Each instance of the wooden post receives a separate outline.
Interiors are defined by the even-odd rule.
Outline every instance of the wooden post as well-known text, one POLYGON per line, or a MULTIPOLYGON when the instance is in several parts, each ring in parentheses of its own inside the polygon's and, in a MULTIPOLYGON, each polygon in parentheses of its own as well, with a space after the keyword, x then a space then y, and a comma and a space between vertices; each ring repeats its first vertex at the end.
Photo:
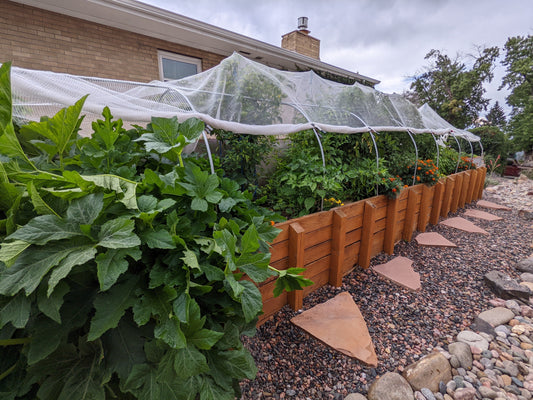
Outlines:
POLYGON ((386 220, 386 227, 384 239, 384 251, 388 254, 392 255, 394 252, 395 239, 397 230, 398 218, 399 198, 394 198, 396 199, 389 198, 388 201, 386 220))
POLYGON ((423 187, 422 196, 418 221, 418 226, 417 230, 420 232, 425 232, 429 219, 429 206, 432 192, 432 188, 424 184, 423 187))
POLYGON ((461 192, 459 200, 459 208, 464 208, 466 201, 468 189, 471 181, 472 174, 470 169, 463 174, 463 183, 461 192))
POLYGON ((462 187, 463 179, 463 175, 464 174, 460 173, 456 175, 455 180, 455 185, 454 190, 452 195, 452 199, 450 207, 450 211, 452 212, 456 212, 458 207, 459 200, 462 187))
POLYGON ((361 240, 360 249, 358 260, 359 265, 365 269, 369 267, 371 258, 372 240, 375 228, 375 215, 377 209, 375 205, 368 201, 364 201, 364 208, 363 223, 361 240))
POLYGON ((451 202, 454 188, 455 184, 455 177, 448 176, 446 180, 446 184, 443 201, 443 204, 441 208, 441 216, 445 219, 450 211, 451 202))
POLYGON ((329 284, 336 287, 342 286, 343 266, 345 250, 346 228, 346 214, 340 209, 333 210, 332 233, 331 255, 331 259, 329 275, 329 284))
POLYGON ((477 197, 476 199, 480 199, 482 198, 485 181, 486 177, 486 173, 487 169, 485 167, 481 167, 481 178, 478 186, 477 197))
POLYGON ((445 183, 441 180, 435 185, 433 201, 431 213, 429 222, 433 225, 438 224, 440 214, 443 203, 443 199, 445 186, 445 183))
MULTIPOLYGON (((304 268, 304 239, 305 229, 298 223, 296 222, 289 225, 289 268, 304 268)), ((288 302, 292 309, 296 311, 302 309, 303 305, 303 290, 295 290, 288 293, 288 302)))
POLYGON ((410 190, 407 203, 407 208, 405 217, 404 226, 402 237, 402 239, 406 241, 410 241, 412 237, 412 234, 415 228, 415 223, 414 218, 416 211, 417 203, 420 196, 419 192, 413 188, 410 190))
POLYGON ((471 177, 470 181, 465 202, 469 204, 473 201, 474 193, 475 188, 477 188, 479 175, 479 171, 480 170, 476 169, 475 170, 471 170, 471 177))

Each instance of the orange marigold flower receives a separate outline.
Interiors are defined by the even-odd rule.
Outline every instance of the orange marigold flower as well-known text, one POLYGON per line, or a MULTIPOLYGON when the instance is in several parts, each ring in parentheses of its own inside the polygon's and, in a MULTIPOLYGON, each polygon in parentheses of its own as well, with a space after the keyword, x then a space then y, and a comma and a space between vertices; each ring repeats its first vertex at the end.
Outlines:
POLYGON ((421 170, 421 169, 420 165, 417 169, 417 170, 421 170))
POLYGON ((391 182, 395 180, 396 179, 392 177, 390 178, 389 178, 391 182))
POLYGON ((420 181, 420 176, 418 176, 416 177, 417 181, 420 181))
POLYGON ((429 171, 426 171, 426 175, 429 175, 429 171))
POLYGON ((270 222, 271 227, 272 226, 276 225, 275 224, 275 223, 272 219, 270 222))
POLYGON ((397 190, 398 189, 394 188, 393 187, 392 192, 396 192, 397 190))
POLYGON ((433 181, 435 181, 435 178, 432 178, 433 181))
POLYGON ((405 185, 402 187, 407 188, 408 188, 408 185, 405 185))

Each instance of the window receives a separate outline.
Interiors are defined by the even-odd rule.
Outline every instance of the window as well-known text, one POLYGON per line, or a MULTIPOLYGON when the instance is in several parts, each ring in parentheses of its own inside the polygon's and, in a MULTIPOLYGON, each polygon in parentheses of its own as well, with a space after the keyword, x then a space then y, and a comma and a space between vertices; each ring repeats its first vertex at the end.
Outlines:
POLYGON ((179 55, 174 53, 163 51, 158 51, 158 58, 160 79, 164 81, 179 79, 201 72, 201 59, 179 55))

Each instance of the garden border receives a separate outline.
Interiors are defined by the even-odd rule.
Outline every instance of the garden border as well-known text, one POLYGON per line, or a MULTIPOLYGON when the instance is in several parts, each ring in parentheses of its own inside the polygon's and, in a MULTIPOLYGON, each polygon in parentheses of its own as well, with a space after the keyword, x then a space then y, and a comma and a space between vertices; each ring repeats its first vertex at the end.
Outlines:
POLYGON ((295 311, 303 308, 303 297, 327 284, 338 287, 342 285, 342 278, 358 265, 365 269, 369 267, 371 258, 383 251, 389 254, 393 254, 395 244, 401 240, 410 241, 415 230, 424 232, 428 224, 438 224, 440 216, 444 218, 473 201, 482 197, 486 172, 485 166, 444 177, 432 187, 422 184, 405 188, 395 200, 382 195, 362 200, 329 210, 286 221, 275 225, 282 230, 271 246, 271 266, 281 270, 291 267, 305 268, 304 276, 314 282, 310 287, 288 293, 284 291, 280 296, 274 297, 273 293, 275 282, 273 278, 264 282, 259 285, 263 301, 263 315, 259 316, 258 327, 288 303, 295 311))

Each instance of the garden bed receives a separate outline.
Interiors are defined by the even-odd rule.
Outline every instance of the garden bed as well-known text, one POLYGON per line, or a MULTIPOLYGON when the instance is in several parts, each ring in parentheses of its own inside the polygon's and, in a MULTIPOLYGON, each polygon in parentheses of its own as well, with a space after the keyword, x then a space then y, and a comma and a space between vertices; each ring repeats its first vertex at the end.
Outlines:
POLYGON ((329 283, 337 287, 342 285, 342 277, 348 273, 357 265, 367 269, 370 264, 370 259, 383 251, 391 255, 395 244, 401 240, 410 241, 415 230, 424 232, 428 224, 437 224, 440 217, 444 217, 471 202, 481 198, 487 168, 481 167, 474 170, 465 171, 442 178, 435 186, 418 185, 405 188, 396 199, 392 199, 382 195, 352 203, 330 210, 290 220, 276 225, 282 231, 272 243, 271 252, 271 265, 280 270, 292 267, 305 268, 304 276, 315 283, 302 291, 283 293, 275 298, 273 292, 275 283, 272 279, 259 284, 263 300, 263 314, 259 319, 259 326, 288 303, 294 310, 302 309, 303 297, 329 283))

